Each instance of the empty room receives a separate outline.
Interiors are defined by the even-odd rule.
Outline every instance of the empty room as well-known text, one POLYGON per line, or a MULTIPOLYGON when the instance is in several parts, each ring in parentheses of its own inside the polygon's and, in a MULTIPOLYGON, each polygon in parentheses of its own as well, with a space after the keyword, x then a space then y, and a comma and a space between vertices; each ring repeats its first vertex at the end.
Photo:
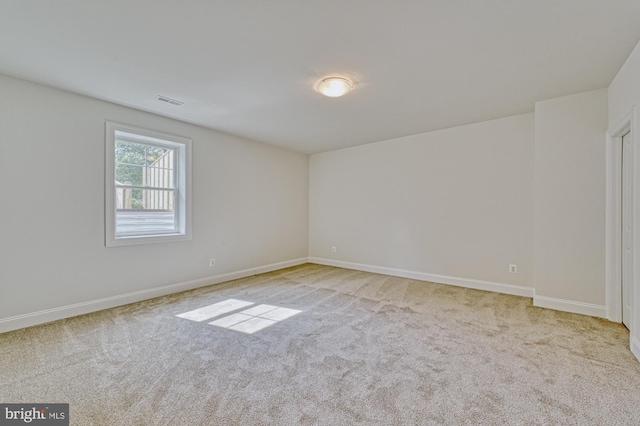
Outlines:
POLYGON ((300 1, 0 0, 0 424, 115 425, 499 425, 639 425, 640 415, 640 0, 556 0, 300 1))

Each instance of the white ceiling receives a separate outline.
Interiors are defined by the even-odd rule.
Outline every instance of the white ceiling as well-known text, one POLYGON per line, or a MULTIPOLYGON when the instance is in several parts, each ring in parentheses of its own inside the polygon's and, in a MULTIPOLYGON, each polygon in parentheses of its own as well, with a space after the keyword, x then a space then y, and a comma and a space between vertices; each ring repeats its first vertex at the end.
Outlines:
POLYGON ((303 152, 313 153, 533 111, 535 101, 608 86, 640 38, 640 0, 323 0, 314 2, 306 0, 0 0, 0 73, 15 76, 303 152), (325 98, 313 91, 314 81, 332 72, 349 73, 357 79, 356 90, 341 98, 325 98), (185 102, 183 107, 168 106, 154 99, 159 94, 185 102))

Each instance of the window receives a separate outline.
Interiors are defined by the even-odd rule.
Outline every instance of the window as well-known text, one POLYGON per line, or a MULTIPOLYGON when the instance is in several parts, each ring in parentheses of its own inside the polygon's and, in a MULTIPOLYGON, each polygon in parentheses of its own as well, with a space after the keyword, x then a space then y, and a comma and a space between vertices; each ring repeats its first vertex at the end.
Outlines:
POLYGON ((106 222, 106 246, 113 246, 190 239, 191 235, 190 220, 190 191, 191 139, 178 137, 115 123, 106 122, 106 186, 105 190, 106 222))

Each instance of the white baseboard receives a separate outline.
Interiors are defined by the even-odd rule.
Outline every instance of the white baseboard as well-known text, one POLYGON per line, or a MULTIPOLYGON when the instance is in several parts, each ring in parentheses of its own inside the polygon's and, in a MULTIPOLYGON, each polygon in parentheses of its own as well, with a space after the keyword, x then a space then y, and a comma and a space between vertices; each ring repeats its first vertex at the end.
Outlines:
POLYGON ((607 318, 607 313, 606 306, 586 303, 569 300, 553 298, 535 295, 533 299, 533 305, 538 307, 574 313, 597 317, 603 318, 607 318))
POLYGON ((399 277, 439 283, 480 290, 489 291, 513 295, 528 297, 533 297, 534 293, 534 289, 529 287, 500 283, 484 281, 474 279, 462 278, 412 271, 355 263, 334 260, 323 258, 310 257, 308 262, 323 265, 332 266, 399 277))
POLYGON ((640 360, 640 340, 634 336, 632 337, 631 338, 630 347, 631 351, 638 360, 639 362, 640 360))
POLYGON ((237 271, 170 285, 113 296, 44 310, 0 319, 0 333, 6 332, 75 316, 89 313, 171 294, 206 286, 282 269, 303 264, 308 262, 308 258, 301 258, 237 271))
MULTIPOLYGON (((522 286, 419 272, 313 257, 305 257, 213 276, 185 282, 88 301, 0 319, 0 333, 6 332, 110 308, 206 286, 221 283, 303 264, 307 262, 324 265, 432 282, 526 297, 533 297, 533 306, 599 317, 606 318, 606 307, 603 306, 541 296, 536 296, 533 288, 522 286)), ((634 337, 631 342, 631 350, 640 361, 640 341, 634 337)))

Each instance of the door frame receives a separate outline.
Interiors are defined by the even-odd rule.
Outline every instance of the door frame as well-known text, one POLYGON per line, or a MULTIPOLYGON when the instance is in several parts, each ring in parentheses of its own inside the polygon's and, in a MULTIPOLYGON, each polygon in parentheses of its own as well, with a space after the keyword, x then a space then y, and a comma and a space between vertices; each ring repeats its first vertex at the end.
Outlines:
POLYGON ((626 197, 631 198, 627 201, 632 203, 631 231, 633 236, 632 247, 632 270, 631 303, 632 311, 630 323, 630 346, 636 357, 640 359, 640 314, 636 308, 640 305, 638 301, 640 297, 640 250, 635 249, 640 246, 640 230, 637 225, 640 221, 640 197, 634 194, 634 188, 640 188, 640 163, 639 136, 636 124, 636 110, 635 106, 607 131, 606 144, 606 291, 606 305, 607 317, 610 321, 622 323, 622 276, 621 272, 622 258, 621 204, 622 200, 622 136, 631 130, 631 139, 629 145, 629 151, 624 154, 631 156, 631 160, 625 163, 631 168, 626 172, 631 173, 632 188, 627 188, 626 197))
POLYGON ((621 208, 619 217, 621 226, 618 229, 621 235, 620 256, 621 265, 614 265, 621 275, 621 287, 622 291, 620 292, 622 313, 621 318, 622 323, 627 327, 631 327, 631 315, 633 312, 633 289, 635 264, 633 260, 636 245, 634 239, 634 220, 633 216, 634 206, 634 189, 635 185, 633 181, 633 147, 631 143, 632 134, 630 129, 626 132, 622 133, 620 144, 616 143, 621 149, 621 179, 622 191, 618 188, 618 194, 621 200, 621 208), (631 259, 625 258, 625 247, 628 245, 631 249, 631 259), (625 305, 628 306, 628 316, 625 323, 625 305), (630 233, 625 232, 625 225, 630 229, 630 233), (625 283, 628 291, 625 299, 625 283), (627 221, 631 222, 630 227, 627 221))

